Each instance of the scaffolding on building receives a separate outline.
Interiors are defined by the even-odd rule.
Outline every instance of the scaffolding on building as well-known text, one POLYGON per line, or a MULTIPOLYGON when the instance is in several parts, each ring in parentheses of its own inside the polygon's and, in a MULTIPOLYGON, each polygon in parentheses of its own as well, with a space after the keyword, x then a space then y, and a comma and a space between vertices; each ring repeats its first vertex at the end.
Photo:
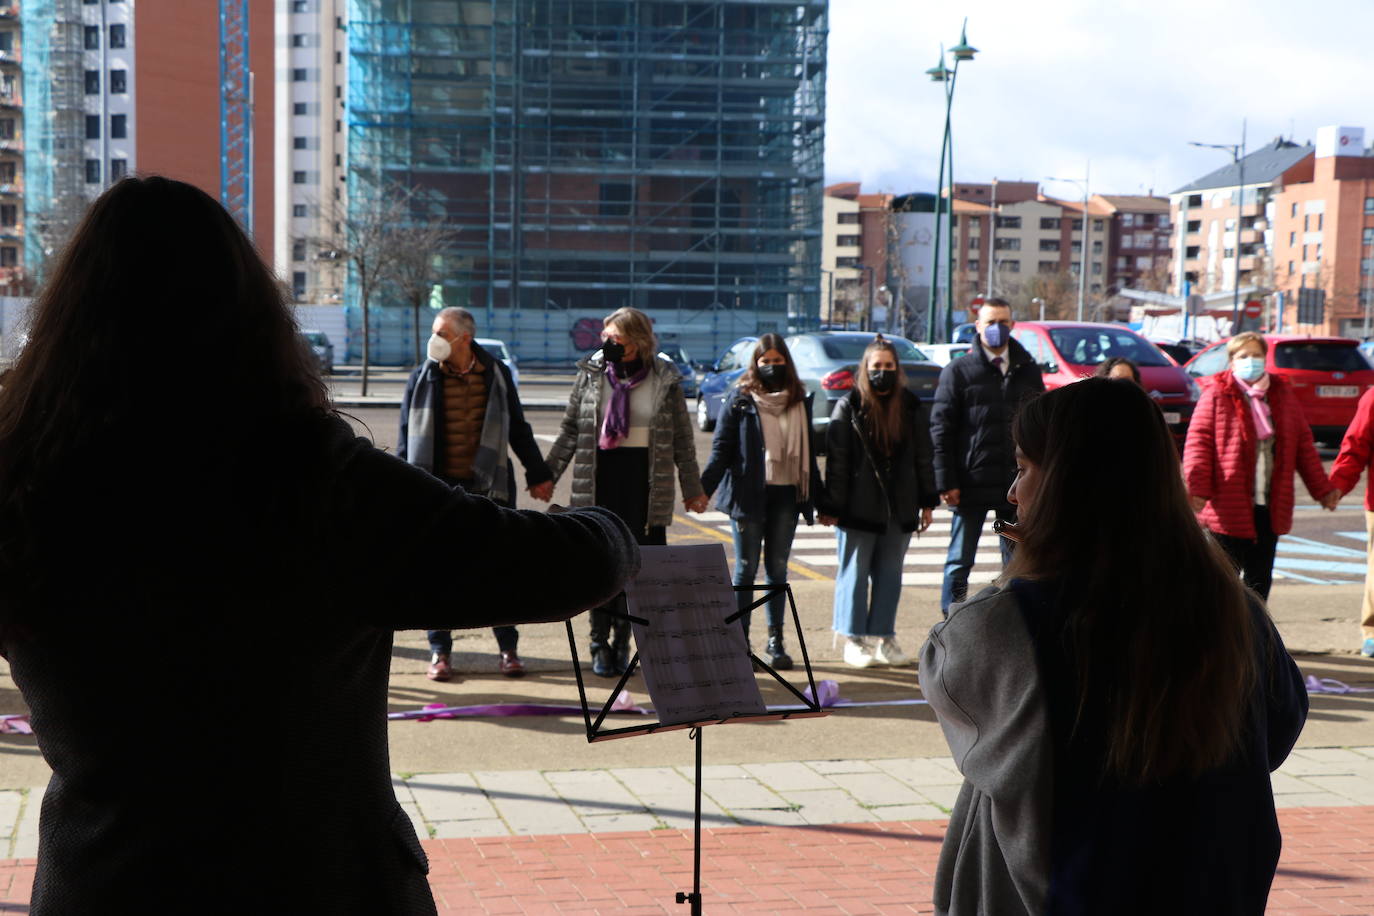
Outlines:
POLYGON ((87 204, 83 145, 85 138, 85 69, 83 63, 82 0, 24 0, 23 90, 24 96, 24 189, 26 234, 25 265, 30 276, 39 277, 48 258, 65 242, 81 218, 87 204))
POLYGON ((663 332, 704 357, 744 334, 810 328, 818 323, 827 0, 411 0, 407 3, 351 0, 349 14, 348 207, 365 208, 392 185, 418 189, 418 204, 444 216, 455 235, 443 300, 477 311, 484 335, 505 337, 523 360, 564 364, 595 345, 581 329, 622 305, 645 309, 663 332))

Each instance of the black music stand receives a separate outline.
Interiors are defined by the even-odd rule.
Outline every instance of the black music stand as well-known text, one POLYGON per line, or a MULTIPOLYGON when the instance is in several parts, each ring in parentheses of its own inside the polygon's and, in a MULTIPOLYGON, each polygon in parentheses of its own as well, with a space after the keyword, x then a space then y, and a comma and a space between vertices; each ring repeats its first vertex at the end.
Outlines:
MULTIPOLYGON (((801 702, 799 707, 774 708, 761 714, 742 714, 678 723, 655 722, 627 727, 606 729, 602 726, 612 707, 639 663, 639 652, 635 652, 609 697, 593 720, 576 646, 576 639, 570 619, 565 624, 589 743, 650 734, 686 728, 695 746, 695 787, 694 864, 693 891, 676 893, 676 903, 689 903, 691 916, 702 914, 701 869, 702 727, 709 725, 782 720, 829 716, 830 710, 820 706, 813 673, 790 583, 779 585, 733 585, 734 592, 765 592, 746 608, 736 611, 725 618, 727 624, 741 620, 744 614, 762 606, 773 596, 781 592, 786 594, 796 638, 810 692, 810 698, 786 680, 769 664, 750 651, 750 657, 757 672, 766 672, 801 702)), ((646 626, 650 622, 621 610, 610 611, 612 617, 646 626)))

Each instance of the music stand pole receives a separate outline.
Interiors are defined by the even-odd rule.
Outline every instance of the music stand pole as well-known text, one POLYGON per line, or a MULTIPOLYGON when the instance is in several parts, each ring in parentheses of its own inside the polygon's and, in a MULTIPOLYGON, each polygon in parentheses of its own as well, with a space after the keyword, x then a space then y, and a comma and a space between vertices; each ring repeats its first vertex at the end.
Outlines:
POLYGON ((702 898, 700 882, 701 870, 701 848, 702 772, 703 761, 702 744, 702 729, 698 727, 689 730, 689 738, 695 742, 695 813, 694 836, 694 869, 693 892, 689 894, 682 892, 676 893, 676 903, 691 903, 690 916, 702 916, 702 898))

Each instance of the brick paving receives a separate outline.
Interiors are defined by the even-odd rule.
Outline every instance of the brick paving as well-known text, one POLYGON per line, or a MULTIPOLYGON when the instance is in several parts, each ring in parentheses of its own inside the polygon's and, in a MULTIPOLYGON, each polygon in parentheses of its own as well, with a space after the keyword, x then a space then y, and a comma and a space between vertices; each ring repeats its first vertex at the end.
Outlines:
MULTIPOLYGON (((946 824, 945 820, 870 822, 800 827, 723 827, 704 830, 702 863, 704 910, 712 914, 757 913, 857 914, 930 913, 932 875, 946 824)), ((676 892, 690 890, 692 878, 692 832, 663 829, 626 832, 432 839, 422 842, 431 860, 430 880, 441 914, 687 914, 687 908, 674 902, 676 892)), ((1284 808, 1279 813, 1285 848, 1270 897, 1269 914, 1329 914, 1365 916, 1374 912, 1374 805, 1332 808, 1284 808)), ((34 860, 0 860, 0 913, 26 913, 34 860)))

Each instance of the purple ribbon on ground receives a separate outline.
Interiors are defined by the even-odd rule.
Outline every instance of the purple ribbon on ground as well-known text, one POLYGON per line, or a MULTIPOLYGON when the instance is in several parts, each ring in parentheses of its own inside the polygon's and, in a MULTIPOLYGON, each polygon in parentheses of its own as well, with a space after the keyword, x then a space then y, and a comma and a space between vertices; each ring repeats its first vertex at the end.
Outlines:
POLYGON ((1352 687, 1341 681, 1331 678, 1318 678, 1309 674, 1304 681, 1308 693, 1331 694, 1368 693, 1374 692, 1374 688, 1366 687, 1352 687))
MULTIPOLYGON (((439 718, 539 716, 580 714, 584 711, 580 705, 557 704, 489 704, 466 706, 447 706, 435 702, 417 710, 389 713, 388 720, 405 720, 412 719, 424 722, 439 718)), ((651 710, 636 705, 631 694, 622 689, 611 706, 611 713, 650 714, 651 710)))
POLYGON ((9 734, 32 735, 33 731, 27 715, 0 715, 0 734, 9 734))

